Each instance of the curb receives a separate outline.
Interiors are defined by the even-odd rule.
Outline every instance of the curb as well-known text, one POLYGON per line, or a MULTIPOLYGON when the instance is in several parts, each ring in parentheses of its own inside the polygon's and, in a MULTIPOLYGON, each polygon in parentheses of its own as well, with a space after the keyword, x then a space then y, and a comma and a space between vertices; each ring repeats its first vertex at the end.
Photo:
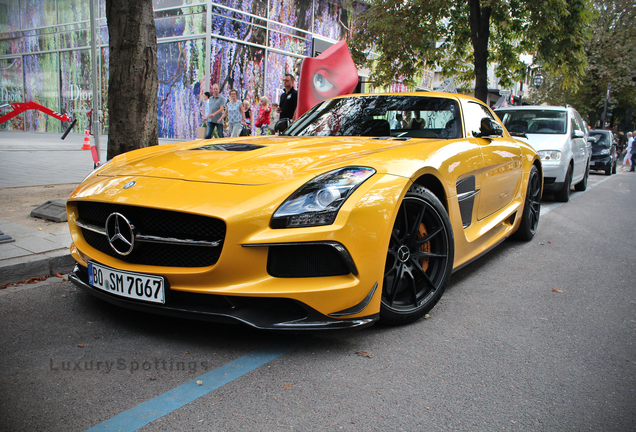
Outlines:
POLYGON ((56 273, 67 274, 71 272, 75 263, 69 252, 68 248, 65 248, 39 254, 35 254, 25 257, 11 258, 0 262, 0 286, 7 284, 19 282, 33 277, 52 276, 56 273))

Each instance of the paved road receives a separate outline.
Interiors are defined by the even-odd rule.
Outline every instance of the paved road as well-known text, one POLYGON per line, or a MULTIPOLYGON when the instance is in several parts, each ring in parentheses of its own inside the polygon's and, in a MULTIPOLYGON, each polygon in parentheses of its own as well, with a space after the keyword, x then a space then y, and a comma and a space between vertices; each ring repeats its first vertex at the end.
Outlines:
POLYGON ((82 431, 107 421, 120 430, 136 430, 133 420, 145 416, 139 406, 162 413, 140 430, 271 431, 424 431, 636 431, 636 300, 633 276, 636 236, 632 235, 636 213, 636 174, 621 173, 610 177, 592 175, 589 189, 565 205, 545 202, 539 233, 531 243, 505 242, 493 252, 454 274, 445 296, 427 319, 405 327, 390 328, 377 326, 360 331, 295 337, 254 331, 245 328, 164 318, 120 309, 84 295, 67 282, 50 283, 0 296, 0 430, 82 431))

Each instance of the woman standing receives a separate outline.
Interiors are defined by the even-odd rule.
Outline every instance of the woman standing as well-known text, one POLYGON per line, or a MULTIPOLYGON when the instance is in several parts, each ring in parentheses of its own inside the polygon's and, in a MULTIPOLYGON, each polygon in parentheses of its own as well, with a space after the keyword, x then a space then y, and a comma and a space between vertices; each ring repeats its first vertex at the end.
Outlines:
POLYGON ((260 104, 259 113, 256 121, 255 126, 260 128, 261 135, 266 135, 271 121, 270 117, 271 109, 267 97, 263 96, 260 100, 260 104))
POLYGON ((240 136, 242 126, 246 124, 245 115, 244 116, 243 104, 237 99, 238 95, 236 90, 230 90, 230 101, 226 104, 228 111, 228 115, 229 129, 232 137, 236 137, 240 136))
POLYGON ((251 130, 252 118, 251 109, 249 101, 245 100, 243 103, 243 109, 246 125, 250 132, 249 134, 251 135, 251 130))

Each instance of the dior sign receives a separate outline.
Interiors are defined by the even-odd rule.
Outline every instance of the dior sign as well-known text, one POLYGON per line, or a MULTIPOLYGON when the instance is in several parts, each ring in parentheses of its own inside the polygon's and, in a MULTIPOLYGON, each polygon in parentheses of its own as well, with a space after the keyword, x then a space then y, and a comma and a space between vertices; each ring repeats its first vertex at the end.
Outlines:
POLYGON ((92 100, 92 91, 83 90, 77 84, 71 84, 69 94, 69 99, 75 101, 77 100, 88 101, 92 100))

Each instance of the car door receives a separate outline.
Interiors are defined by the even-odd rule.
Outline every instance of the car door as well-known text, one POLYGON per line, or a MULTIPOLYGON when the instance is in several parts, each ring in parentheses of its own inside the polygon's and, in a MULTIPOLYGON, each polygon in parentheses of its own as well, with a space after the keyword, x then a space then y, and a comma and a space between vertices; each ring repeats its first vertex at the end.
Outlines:
POLYGON ((584 132, 582 121, 573 111, 569 111, 570 121, 570 129, 569 133, 574 160, 573 183, 577 183, 585 174, 587 167, 587 143, 585 131, 584 132))
POLYGON ((484 164, 480 174, 481 182, 481 192, 478 200, 476 218, 481 220, 495 213, 510 203, 515 196, 520 184, 522 176, 521 150, 512 138, 498 137, 490 137, 482 138, 477 136, 479 132, 482 118, 489 117, 500 123, 487 107, 479 103, 471 101, 467 101, 463 103, 465 127, 471 141, 476 142, 481 148, 484 164))

